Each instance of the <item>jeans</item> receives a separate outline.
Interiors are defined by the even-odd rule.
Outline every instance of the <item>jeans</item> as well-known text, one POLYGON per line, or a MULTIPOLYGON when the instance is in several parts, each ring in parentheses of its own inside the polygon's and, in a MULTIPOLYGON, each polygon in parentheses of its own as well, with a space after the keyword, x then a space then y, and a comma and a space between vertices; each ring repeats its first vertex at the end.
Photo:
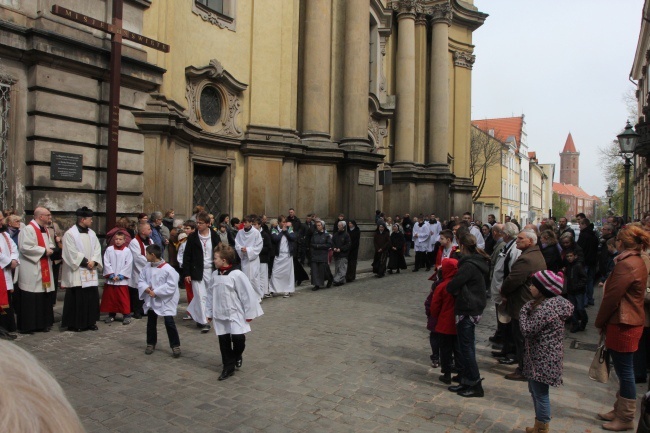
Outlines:
POLYGON ((608 352, 610 354, 614 367, 616 373, 619 379, 619 392, 621 397, 628 399, 636 399, 636 389, 634 373, 633 352, 619 352, 609 349, 608 352))
POLYGON ((245 346, 245 334, 223 334, 218 336, 219 345, 222 357, 223 369, 229 371, 234 369, 237 360, 241 359, 245 346))
POLYGON ((470 317, 464 317, 457 325, 457 338, 460 356, 459 361, 461 369, 461 384, 465 385, 472 386, 480 381, 480 374, 476 360, 475 351, 475 325, 470 317))
POLYGON ((536 419, 540 422, 545 423, 549 423, 551 419, 551 411, 549 395, 549 385, 532 380, 528 380, 528 387, 531 394, 534 406, 536 419))
MULTIPOLYGON (((152 309, 147 312, 148 321, 147 319, 147 345, 156 345, 157 341, 157 322, 158 316, 152 309)), ((173 316, 163 316, 165 325, 170 345, 172 348, 181 346, 178 332, 174 320, 173 316)))
POLYGON ((594 305, 594 284, 596 269, 596 265, 590 266, 585 266, 585 272, 587 276, 586 291, 585 296, 586 300, 586 304, 590 305, 594 305))
POLYGON ((573 314, 571 319, 572 323, 578 323, 583 320, 586 325, 588 318, 585 307, 587 299, 586 296, 580 293, 581 294, 568 294, 567 297, 569 301, 573 304, 574 308, 573 314))

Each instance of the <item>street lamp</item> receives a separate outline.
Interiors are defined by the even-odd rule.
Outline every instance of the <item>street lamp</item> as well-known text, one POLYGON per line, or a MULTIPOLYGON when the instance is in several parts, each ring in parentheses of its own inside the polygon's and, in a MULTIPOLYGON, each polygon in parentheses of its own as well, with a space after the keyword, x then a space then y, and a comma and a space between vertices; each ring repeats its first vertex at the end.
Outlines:
POLYGON ((611 199, 613 195, 614 192, 610 184, 608 187, 605 192, 606 196, 608 199, 608 212, 611 212, 611 199))
POLYGON ((624 224, 627 224, 628 218, 629 176, 631 163, 631 159, 634 155, 639 136, 639 134, 635 132, 628 119, 625 129, 621 134, 617 135, 620 152, 619 152, 624 159, 625 178, 624 189, 624 224))

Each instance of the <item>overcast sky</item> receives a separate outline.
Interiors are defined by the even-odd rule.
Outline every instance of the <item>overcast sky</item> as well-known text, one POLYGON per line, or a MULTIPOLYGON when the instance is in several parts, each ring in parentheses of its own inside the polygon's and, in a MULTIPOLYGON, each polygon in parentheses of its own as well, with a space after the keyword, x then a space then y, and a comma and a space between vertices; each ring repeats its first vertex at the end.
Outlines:
POLYGON ((643 0, 548 0, 544 1, 502 0, 474 0, 480 11, 490 14, 483 26, 474 32, 476 61, 473 68, 472 97, 472 119, 479 119, 525 115, 529 150, 536 151, 540 163, 556 163, 555 182, 559 181, 559 155, 570 131, 580 155, 580 185, 587 193, 603 196, 606 188, 599 162, 598 148, 607 145, 623 130, 629 113, 623 96, 636 88, 628 81, 636 48, 640 28, 643 0))

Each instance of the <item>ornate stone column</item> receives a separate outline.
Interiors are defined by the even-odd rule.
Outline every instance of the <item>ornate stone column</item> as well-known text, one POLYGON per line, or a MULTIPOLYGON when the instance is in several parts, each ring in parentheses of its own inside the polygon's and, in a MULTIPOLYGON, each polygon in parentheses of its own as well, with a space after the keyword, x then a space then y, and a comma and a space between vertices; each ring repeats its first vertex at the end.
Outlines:
POLYGON ((449 1, 432 6, 431 11, 432 15, 431 52, 431 73, 429 145, 427 155, 427 161, 429 165, 447 165, 447 158, 449 142, 449 53, 448 44, 449 30, 452 20, 452 10, 451 5, 449 1))
POLYGON ((369 84, 368 80, 370 67, 369 62, 369 48, 370 4, 369 0, 346 0, 345 31, 344 82, 344 98, 343 137, 340 146, 348 149, 363 150, 370 150, 368 139, 368 104, 369 84))
POLYGON ((426 160, 426 143, 427 139, 426 126, 428 114, 426 109, 427 103, 428 73, 428 65, 427 16, 425 13, 417 13, 415 21, 415 78, 416 82, 415 87, 415 106, 414 131, 414 162, 417 164, 424 164, 426 160))
POLYGON ((331 23, 332 7, 331 0, 310 0, 305 3, 305 36, 303 66, 302 113, 302 133, 303 139, 321 141, 330 141, 330 82, 331 60, 331 23))
POLYGON ((398 35, 396 59, 396 117, 395 156, 393 165, 401 165, 412 166, 414 158, 414 136, 415 98, 415 27, 416 9, 420 6, 416 0, 399 0, 392 3, 392 8, 398 12, 398 35))

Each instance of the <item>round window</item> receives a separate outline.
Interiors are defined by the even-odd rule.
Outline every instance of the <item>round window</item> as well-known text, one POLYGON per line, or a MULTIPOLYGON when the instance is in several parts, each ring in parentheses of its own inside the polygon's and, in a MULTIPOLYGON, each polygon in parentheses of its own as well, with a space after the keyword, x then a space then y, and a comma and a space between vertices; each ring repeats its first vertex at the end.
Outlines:
POLYGON ((200 101, 200 110, 202 119, 207 125, 212 126, 216 125, 221 116, 221 97, 217 89, 207 85, 201 92, 200 101))

